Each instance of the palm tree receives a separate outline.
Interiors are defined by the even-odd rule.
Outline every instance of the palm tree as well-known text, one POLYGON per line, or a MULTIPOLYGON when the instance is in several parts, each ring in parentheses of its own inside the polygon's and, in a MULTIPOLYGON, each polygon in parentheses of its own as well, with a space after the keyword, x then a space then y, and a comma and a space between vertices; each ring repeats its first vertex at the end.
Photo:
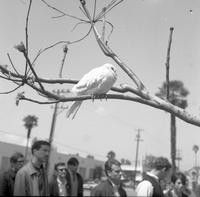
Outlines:
POLYGON ((198 145, 194 145, 192 150, 194 151, 195 155, 195 167, 197 167, 197 153, 199 150, 199 146, 198 145))
MULTIPOLYGON (((173 80, 169 82, 169 97, 168 101, 174 105, 175 105, 183 109, 184 109, 188 106, 187 101, 185 98, 189 93, 189 92, 184 86, 183 82, 182 82, 178 80, 173 80)), ((174 114, 171 114, 170 131, 171 129, 171 152, 172 168, 175 173, 176 167, 176 161, 175 163, 176 157, 176 118, 174 114)), ((161 98, 166 99, 167 95, 167 85, 165 81, 159 91, 156 95, 160 97, 161 98)))
POLYGON ((27 159, 28 150, 28 146, 31 133, 32 128, 37 126, 38 124, 37 125, 38 121, 38 118, 36 116, 32 115, 29 115, 27 116, 23 119, 25 128, 27 129, 27 142, 25 150, 25 159, 27 159))

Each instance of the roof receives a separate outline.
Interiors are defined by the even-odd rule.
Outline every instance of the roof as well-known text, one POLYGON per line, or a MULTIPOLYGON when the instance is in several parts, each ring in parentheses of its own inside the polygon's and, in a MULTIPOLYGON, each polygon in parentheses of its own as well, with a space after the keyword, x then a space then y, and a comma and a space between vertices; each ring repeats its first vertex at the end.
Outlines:
MULTIPOLYGON (((121 165, 121 169, 124 171, 135 171, 135 166, 133 165, 121 165)), ((136 171, 143 171, 143 170, 142 166, 137 166, 136 171)))

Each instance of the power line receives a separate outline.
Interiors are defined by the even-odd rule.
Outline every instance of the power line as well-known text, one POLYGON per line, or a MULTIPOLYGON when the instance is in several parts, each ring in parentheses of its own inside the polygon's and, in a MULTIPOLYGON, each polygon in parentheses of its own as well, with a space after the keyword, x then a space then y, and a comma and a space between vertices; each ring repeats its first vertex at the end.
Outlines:
MULTIPOLYGON (((94 153, 94 154, 88 151, 75 147, 73 147, 69 145, 63 144, 57 141, 56 140, 55 138, 54 143, 56 145, 61 145, 63 147, 73 150, 75 150, 82 153, 93 155, 96 157, 105 158, 105 156, 98 154, 94 153)), ((26 136, 24 135, 20 135, 15 133, 15 134, 5 131, 0 130, 0 133, 8 134, 9 135, 22 138, 25 139, 26 139, 26 136)), ((34 139, 34 137, 31 137, 31 139, 34 139)))
POLYGON ((89 154, 87 155, 92 155, 96 157, 106 158, 105 157, 105 156, 95 153, 92 153, 88 151, 75 147, 72 147, 72 146, 61 143, 55 140, 54 139, 54 143, 57 145, 60 145, 66 148, 78 151, 82 153, 89 154))

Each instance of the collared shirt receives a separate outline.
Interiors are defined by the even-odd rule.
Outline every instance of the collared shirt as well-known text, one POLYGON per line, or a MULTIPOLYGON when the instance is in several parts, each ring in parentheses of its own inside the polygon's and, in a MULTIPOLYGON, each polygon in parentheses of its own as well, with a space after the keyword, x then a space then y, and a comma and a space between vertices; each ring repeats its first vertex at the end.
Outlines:
MULTIPOLYGON (((150 181, 146 180, 145 180, 141 182, 140 182, 137 187, 136 190, 137 196, 141 196, 150 197, 153 195, 153 186, 150 181)), ((149 172, 146 173, 146 174, 154 178, 158 181, 159 179, 157 176, 149 172)))
POLYGON ((67 196, 66 186, 67 182, 66 180, 62 181, 58 178, 60 177, 57 177, 58 188, 59 192, 59 196, 67 196))
POLYGON ((111 179, 108 179, 111 184, 113 188, 113 192, 115 197, 120 197, 119 190, 118 192, 119 186, 114 184, 111 179))

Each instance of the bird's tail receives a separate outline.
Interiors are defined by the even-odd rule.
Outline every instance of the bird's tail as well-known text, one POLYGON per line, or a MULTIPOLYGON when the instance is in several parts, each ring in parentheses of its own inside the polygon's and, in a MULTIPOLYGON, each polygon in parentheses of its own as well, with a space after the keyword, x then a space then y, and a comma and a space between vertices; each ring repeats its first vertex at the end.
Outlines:
POLYGON ((67 112, 66 117, 67 115, 67 118, 71 117, 69 116, 72 115, 72 119, 74 119, 74 118, 82 103, 82 101, 75 101, 67 112))

